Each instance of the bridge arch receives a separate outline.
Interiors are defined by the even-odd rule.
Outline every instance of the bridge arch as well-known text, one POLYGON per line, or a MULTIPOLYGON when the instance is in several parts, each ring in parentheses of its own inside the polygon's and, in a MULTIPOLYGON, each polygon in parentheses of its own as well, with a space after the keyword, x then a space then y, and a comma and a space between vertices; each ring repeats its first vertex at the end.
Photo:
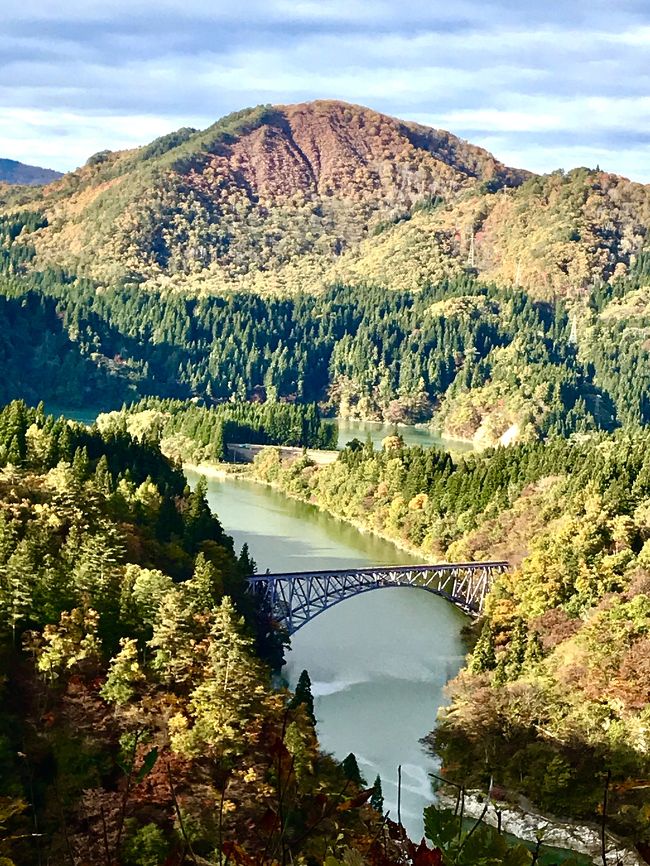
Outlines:
POLYGON ((382 566, 353 569, 254 575, 249 578, 249 591, 263 598, 273 618, 282 624, 290 636, 322 612, 348 598, 374 590, 393 587, 409 587, 424 590, 447 599, 470 615, 478 615, 482 611, 484 602, 495 576, 508 570, 508 561, 497 561, 404 566, 382 566))

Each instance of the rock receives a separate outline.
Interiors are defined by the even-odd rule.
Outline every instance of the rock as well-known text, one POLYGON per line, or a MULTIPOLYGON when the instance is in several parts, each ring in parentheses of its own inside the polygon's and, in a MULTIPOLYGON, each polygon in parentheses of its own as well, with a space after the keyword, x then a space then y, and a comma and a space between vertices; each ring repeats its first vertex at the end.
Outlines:
MULTIPOLYGON (((494 827, 499 826, 499 813, 501 817, 501 829, 523 840, 535 843, 541 834, 543 838, 543 844, 557 848, 562 848, 590 856, 595 861, 602 862, 600 829, 594 825, 579 825, 542 815, 519 807, 490 800, 487 811, 483 817, 484 821, 494 827)), ((612 866, 646 866, 639 855, 611 833, 607 833, 606 860, 612 866)), ((468 817, 478 818, 482 815, 487 797, 479 791, 470 791, 465 793, 464 814, 468 817)), ((443 791, 438 791, 436 797, 439 803, 448 808, 455 808, 456 796, 443 791)))

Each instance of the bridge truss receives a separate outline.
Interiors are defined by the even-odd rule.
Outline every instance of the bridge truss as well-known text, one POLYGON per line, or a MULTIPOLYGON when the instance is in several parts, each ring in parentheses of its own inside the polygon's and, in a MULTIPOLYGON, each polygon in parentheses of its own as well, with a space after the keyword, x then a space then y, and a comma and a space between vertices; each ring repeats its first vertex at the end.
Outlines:
POLYGON ((249 591, 264 598, 273 618, 283 625, 290 635, 325 610, 346 599, 365 592, 387 587, 412 587, 428 591, 447 599, 469 614, 478 615, 482 610, 484 602, 495 576, 509 570, 506 561, 406 566, 386 566, 352 569, 254 575, 249 578, 249 591))

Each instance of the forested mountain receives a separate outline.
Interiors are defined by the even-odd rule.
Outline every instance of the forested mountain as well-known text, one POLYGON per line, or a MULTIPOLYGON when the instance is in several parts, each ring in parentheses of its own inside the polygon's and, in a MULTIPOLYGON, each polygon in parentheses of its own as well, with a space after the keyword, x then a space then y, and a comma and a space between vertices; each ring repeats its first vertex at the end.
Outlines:
POLYGON ((8 373, 0 384, 0 397, 111 407, 148 395, 208 401, 263 399, 319 403, 324 410, 350 416, 410 423, 432 419, 443 432, 484 445, 646 422, 650 415, 648 395, 649 263, 643 246, 650 215, 649 188, 586 168, 539 177, 504 166, 486 152, 450 135, 338 102, 252 108, 227 117, 202 132, 187 127, 134 151, 97 153, 83 168, 40 190, 6 190, 0 212, 0 278, 2 289, 0 353, 8 373))
POLYGON ((0 183, 35 186, 50 183, 62 177, 63 173, 53 170, 25 164, 15 160, 0 158, 0 183))
MULTIPOLYGON (((482 445, 515 444, 456 462, 442 452, 408 449, 394 436, 379 453, 356 441, 330 467, 316 468, 305 458, 283 467, 271 450, 254 469, 259 477, 435 557, 453 560, 507 555, 517 568, 498 582, 486 609, 485 627, 434 742, 452 780, 486 785, 492 776, 549 809, 596 818, 604 771, 611 774, 611 820, 632 841, 650 838, 644 780, 648 773, 649 469, 650 377, 650 188, 592 169, 534 177, 451 135, 334 101, 244 110, 202 131, 184 128, 135 151, 94 154, 84 167, 41 189, 2 187, 0 210, 0 404, 16 397, 78 406, 129 407, 89 430, 15 403, 0 414, 0 642, 9 674, 0 721, 0 827, 0 858, 39 863, 50 844, 54 862, 284 863, 530 863, 529 855, 469 858, 484 830, 473 832, 466 851, 416 851, 398 835, 390 837, 344 770, 318 752, 307 702, 271 690, 264 660, 277 667, 282 642, 244 591, 243 577, 253 567, 245 551, 238 559, 199 487, 193 494, 158 449, 161 436, 173 456, 220 460, 229 436, 257 442, 331 445, 325 413, 409 423, 432 420, 444 432, 482 445)), ((453 845, 462 850, 468 837, 453 823, 453 845)))
POLYGON ((266 661, 277 667, 282 651, 243 581, 254 567, 245 550, 237 557, 217 518, 210 513, 202 485, 191 494, 179 469, 170 466, 153 442, 136 442, 125 432, 101 434, 15 403, 0 412, 0 687, 0 857, 5 864, 61 863, 110 864, 215 863, 279 862, 279 850, 323 860, 324 852, 370 844, 381 819, 338 765, 318 752, 312 721, 301 699, 270 688, 266 661), (282 799, 293 817, 291 827, 284 823, 282 799))
POLYGON ((602 171, 582 169, 540 177, 504 166, 490 154, 446 132, 385 116, 369 109, 329 100, 288 106, 263 106, 229 115, 201 132, 186 127, 133 151, 96 153, 83 167, 37 193, 6 191, 1 208, 6 214, 26 206, 43 214, 48 221, 24 242, 35 245, 38 267, 55 264, 98 279, 101 284, 187 288, 196 293, 248 288, 263 291, 313 291, 335 282, 415 290, 434 281, 472 271, 503 286, 521 286, 537 297, 576 296, 598 281, 625 274, 644 241, 650 216, 650 189, 602 171))

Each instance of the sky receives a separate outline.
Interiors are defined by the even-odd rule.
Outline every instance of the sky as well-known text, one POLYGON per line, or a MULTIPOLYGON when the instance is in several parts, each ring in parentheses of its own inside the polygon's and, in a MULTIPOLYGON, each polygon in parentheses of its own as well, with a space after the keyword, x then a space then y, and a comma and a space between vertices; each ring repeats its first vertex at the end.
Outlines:
POLYGON ((319 98, 336 98, 447 130, 487 148, 507 164, 540 172, 583 165, 605 169, 650 184, 650 0, 320 0, 24 0, 4 0, 0 5, 0 156, 64 171, 80 166, 95 151, 138 146, 181 126, 205 127, 231 111, 262 103, 293 103, 319 98))

